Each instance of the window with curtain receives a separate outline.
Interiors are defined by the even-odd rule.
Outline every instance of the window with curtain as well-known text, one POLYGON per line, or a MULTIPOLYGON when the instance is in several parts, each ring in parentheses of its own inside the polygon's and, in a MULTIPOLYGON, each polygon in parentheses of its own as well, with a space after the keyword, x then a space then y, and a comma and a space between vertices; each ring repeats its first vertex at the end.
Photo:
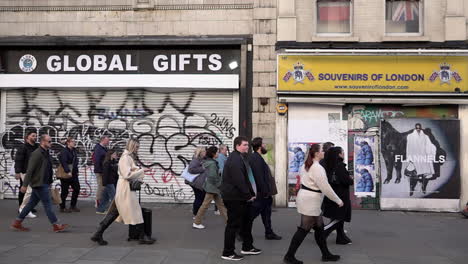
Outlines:
POLYGON ((317 0, 317 33, 347 34, 351 33, 351 16, 352 0, 317 0))
POLYGON ((399 33, 418 34, 422 33, 421 25, 422 21, 422 1, 416 0, 386 0, 386 33, 399 33))

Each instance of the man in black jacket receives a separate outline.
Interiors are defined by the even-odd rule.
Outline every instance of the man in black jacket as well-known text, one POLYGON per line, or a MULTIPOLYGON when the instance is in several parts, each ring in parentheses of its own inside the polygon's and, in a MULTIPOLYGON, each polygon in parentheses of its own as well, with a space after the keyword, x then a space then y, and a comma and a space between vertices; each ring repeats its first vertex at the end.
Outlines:
POLYGON ((252 169, 257 188, 257 193, 255 201, 252 204, 251 213, 250 211, 251 220, 250 224, 252 225, 256 217, 261 214, 263 223, 265 228, 265 238, 268 240, 281 240, 282 238, 273 232, 271 224, 271 218, 273 198, 272 196, 277 194, 276 184, 271 174, 270 168, 261 155, 267 153, 262 137, 257 137, 252 140, 252 147, 254 152, 249 157, 249 164, 252 169))
MULTIPOLYGON (((39 145, 36 141, 37 141, 37 133, 31 130, 26 133, 26 135, 24 144, 23 144, 18 148, 14 158, 15 162, 14 166, 15 172, 15 178, 20 181, 20 186, 22 186, 27 169, 29 160, 33 151, 37 149, 39 145)), ((19 211, 20 213, 29 201, 32 193, 32 188, 28 186, 26 193, 19 192, 18 196, 19 206, 19 211)), ((29 218, 36 218, 35 211, 34 209, 26 216, 29 218)))
POLYGON ((223 182, 220 188, 225 205, 227 209, 228 219, 225 229, 224 250, 223 249, 222 259, 229 260, 240 260, 244 258, 235 252, 235 241, 236 233, 240 228, 240 234, 243 240, 242 250, 241 253, 245 255, 257 255, 261 253, 261 250, 257 249, 253 246, 253 240, 251 232, 250 215, 251 207, 256 195, 256 186, 252 171, 249 165, 246 157, 249 147, 248 139, 244 137, 238 137, 234 139, 234 150, 227 160, 223 172, 223 182))

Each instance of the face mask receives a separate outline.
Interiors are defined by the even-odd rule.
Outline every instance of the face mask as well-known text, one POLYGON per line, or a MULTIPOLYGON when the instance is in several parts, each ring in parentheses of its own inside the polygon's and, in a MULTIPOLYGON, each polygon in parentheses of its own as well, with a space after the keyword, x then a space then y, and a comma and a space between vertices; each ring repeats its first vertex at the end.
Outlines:
POLYGON ((261 151, 262 155, 264 155, 268 152, 266 148, 262 147, 261 146, 261 151))

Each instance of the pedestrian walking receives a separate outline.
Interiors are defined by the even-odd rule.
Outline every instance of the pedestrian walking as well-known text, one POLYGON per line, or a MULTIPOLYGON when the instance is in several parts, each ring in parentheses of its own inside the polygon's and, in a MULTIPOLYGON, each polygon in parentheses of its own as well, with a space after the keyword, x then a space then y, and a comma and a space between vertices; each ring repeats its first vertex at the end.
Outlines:
MULTIPOLYGON (((219 170, 219 174, 222 176, 223 171, 225 162, 226 162, 228 154, 228 149, 226 145, 222 144, 220 144, 219 147, 218 157, 216 159, 217 163, 218 161, 219 170)), ((216 205, 215 203, 215 209, 214 213, 215 215, 219 215, 221 214, 216 205)))
POLYGON ((206 194, 202 204, 196 215, 193 227, 199 229, 203 229, 206 227, 202 223, 203 218, 212 201, 214 201, 220 211, 220 213, 224 218, 227 222, 227 212, 224 204, 222 200, 219 188, 222 182, 222 178, 221 177, 216 159, 218 155, 218 147, 212 146, 207 149, 205 159, 203 163, 205 170, 206 179, 203 185, 203 188, 206 194))
MULTIPOLYGON (((96 197, 95 207, 98 208, 101 199, 103 188, 102 182, 103 172, 103 163, 105 156, 108 150, 108 147, 110 142, 110 138, 107 136, 102 136, 100 139, 100 143, 96 144, 94 148, 92 156, 92 160, 94 167, 94 172, 96 176, 96 182, 97 186, 96 197)), ((97 213, 99 213, 98 210, 97 213)))
POLYGON ((325 163, 325 159, 327 155, 329 149, 336 146, 335 145, 335 144, 331 142, 326 142, 324 143, 323 143, 322 147, 324 154, 324 159, 320 160, 320 165, 325 168, 326 167, 325 163))
POLYGON ((340 255, 334 255, 328 250, 324 229, 321 207, 324 195, 329 198, 341 207, 343 203, 333 190, 328 181, 326 171, 319 163, 323 158, 324 154, 323 150, 319 144, 313 144, 310 148, 305 162, 300 171, 301 180, 302 184, 296 198, 297 213, 301 214, 301 223, 291 240, 289 248, 284 258, 284 262, 288 264, 302 264, 303 262, 296 259, 295 254, 305 238, 312 228, 314 229, 314 238, 322 253, 322 261, 339 261, 340 255))
MULTIPOLYGON (((201 174, 205 172, 205 168, 203 165, 203 161, 206 155, 206 151, 205 147, 197 147, 195 150, 194 155, 191 162, 189 164, 188 172, 192 174, 201 174)), ((194 220, 204 200, 205 196, 205 191, 199 185, 198 189, 193 183, 190 183, 186 181, 191 187, 193 190, 195 198, 193 204, 192 210, 193 216, 194 220)))
MULTIPOLYGON (((32 153, 40 146, 37 142, 37 133, 33 131, 28 131, 24 140, 25 142, 17 149, 14 160, 15 162, 14 166, 15 174, 15 178, 20 181, 20 186, 23 186, 24 179, 28 167, 28 163, 32 153)), ((21 212, 29 201, 32 193, 32 187, 28 186, 26 193, 22 192, 18 192, 19 212, 21 212)), ((34 214, 37 211, 33 208, 27 216, 29 218, 35 218, 38 216, 34 214)))
POLYGON ((100 245, 106 245, 109 243, 103 239, 103 232, 115 221, 124 223, 126 225, 136 225, 136 228, 139 235, 139 244, 152 244, 156 241, 144 233, 144 222, 142 214, 142 210, 135 191, 131 190, 131 185, 135 184, 135 181, 142 182, 144 177, 144 170, 137 165, 139 144, 137 140, 132 138, 127 143, 126 148, 121 157, 118 164, 118 169, 119 179, 118 179, 115 198, 103 220, 100 223, 98 229, 91 238, 92 241, 96 242, 100 245))
POLYGON ((76 141, 72 137, 68 137, 65 143, 66 147, 61 151, 58 157, 60 164, 63 168, 64 172, 69 175, 69 178, 64 179, 60 179, 61 185, 61 198, 62 202, 60 205, 60 211, 64 213, 77 212, 81 211, 76 207, 78 198, 80 191, 80 185, 78 175, 78 158, 76 148, 76 141), (69 193, 69 188, 71 187, 73 192, 72 195, 69 209, 66 208, 66 199, 69 193))
POLYGON ((227 209, 228 222, 225 228, 224 247, 222 255, 222 259, 229 260, 242 260, 243 256, 238 255, 235 251, 235 246, 236 234, 240 229, 240 235, 243 241, 241 253, 245 255, 256 255, 261 254, 261 250, 254 247, 250 221, 251 221, 250 214, 252 203, 255 199, 256 193, 256 183, 251 169, 248 163, 247 156, 249 145, 248 139, 244 137, 236 137, 234 140, 234 150, 230 155, 226 162, 224 167, 222 184, 220 188, 224 203, 227 209))
POLYGON ((335 243, 343 245, 350 244, 353 242, 346 235, 344 231, 344 222, 351 222, 351 213, 350 186, 353 185, 353 179, 351 178, 344 162, 344 150, 340 147, 334 147, 329 149, 325 157, 324 161, 328 179, 329 182, 334 191, 343 202, 344 206, 340 207, 334 202, 327 197, 325 197, 322 207, 324 217, 331 219, 330 223, 325 226, 325 236, 327 236, 336 229, 337 234, 335 243))
POLYGON ((219 146, 219 150, 218 155, 216 159, 217 163, 218 161, 219 173, 222 175, 224 168, 225 163, 228 157, 228 150, 226 145, 222 144, 220 145, 219 146))
POLYGON ((97 212, 105 215, 111 202, 114 200, 116 192, 116 186, 119 177, 118 173, 117 152, 114 150, 109 150, 106 154, 103 165, 103 174, 102 183, 104 187, 102 194, 101 200, 98 207, 97 212))
POLYGON ((37 204, 41 201, 49 220, 53 227, 53 232, 60 232, 65 230, 69 225, 59 224, 56 216, 53 210, 50 194, 50 185, 52 184, 53 180, 52 160, 49 151, 51 147, 51 137, 45 134, 40 137, 40 146, 31 155, 31 157, 28 163, 28 167, 23 184, 20 189, 21 192, 26 192, 28 186, 32 186, 31 198, 24 208, 17 217, 11 226, 14 229, 20 231, 29 231, 29 229, 24 227, 22 224, 25 218, 37 204))
POLYGON ((262 137, 257 137, 252 140, 252 147, 254 152, 249 157, 249 164, 252 170, 257 189, 256 199, 253 201, 250 214, 251 214, 251 220, 250 224, 253 224, 253 222, 258 215, 261 215, 262 220, 265 230, 265 238, 268 240, 279 240, 283 239, 272 230, 271 218, 273 199, 273 195, 277 195, 277 190, 275 182, 268 165, 265 161, 262 156, 267 153, 262 137))

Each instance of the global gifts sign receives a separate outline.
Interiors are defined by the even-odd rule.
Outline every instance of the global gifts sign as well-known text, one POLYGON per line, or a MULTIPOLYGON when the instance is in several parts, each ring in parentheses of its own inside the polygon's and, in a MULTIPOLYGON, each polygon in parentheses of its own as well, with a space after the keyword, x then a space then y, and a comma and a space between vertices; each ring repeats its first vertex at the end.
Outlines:
POLYGON ((378 92, 405 93, 460 93, 468 91, 466 83, 468 76, 468 61, 466 57, 460 56, 363 56, 287 55, 278 55, 278 93, 331 92, 363 92, 374 93, 378 92))

